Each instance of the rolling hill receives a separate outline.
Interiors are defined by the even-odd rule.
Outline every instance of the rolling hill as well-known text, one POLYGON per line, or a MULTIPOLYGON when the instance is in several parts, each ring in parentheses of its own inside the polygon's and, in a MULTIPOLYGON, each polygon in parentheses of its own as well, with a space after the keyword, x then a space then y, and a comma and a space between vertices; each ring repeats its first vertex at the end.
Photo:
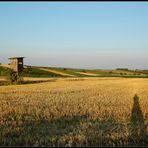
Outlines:
MULTIPOLYGON (((24 68, 24 70, 22 74, 23 77, 33 77, 37 78, 37 77, 41 78, 41 77, 45 78, 62 77, 119 77, 142 78, 147 78, 148 76, 148 70, 133 70, 121 68, 119 68, 111 70, 105 70, 99 69, 95 70, 83 69, 63 68, 59 67, 45 67, 33 66, 29 66, 25 65, 24 68)), ((8 64, 1 64, 0 67, 0 76, 1 78, 7 76, 7 73, 8 75, 10 69, 8 64)))

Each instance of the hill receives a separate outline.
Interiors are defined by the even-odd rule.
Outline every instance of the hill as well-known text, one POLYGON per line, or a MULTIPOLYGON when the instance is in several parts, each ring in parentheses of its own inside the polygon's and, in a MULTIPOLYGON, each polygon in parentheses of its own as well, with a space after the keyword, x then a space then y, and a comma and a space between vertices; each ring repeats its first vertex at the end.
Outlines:
MULTIPOLYGON (((82 69, 64 68, 58 67, 45 67, 33 66, 29 66, 25 65, 24 68, 24 70, 22 76, 25 77, 36 77, 34 78, 41 77, 45 78, 62 77, 124 77, 129 78, 127 77, 134 78, 148 78, 148 70, 141 70, 135 69, 137 70, 132 70, 124 68, 119 68, 111 70, 107 70, 97 69, 96 70, 82 69)), ((1 64, 0 67, 0 76, 5 76, 8 74, 10 67, 9 69, 9 65, 3 64, 1 64)))

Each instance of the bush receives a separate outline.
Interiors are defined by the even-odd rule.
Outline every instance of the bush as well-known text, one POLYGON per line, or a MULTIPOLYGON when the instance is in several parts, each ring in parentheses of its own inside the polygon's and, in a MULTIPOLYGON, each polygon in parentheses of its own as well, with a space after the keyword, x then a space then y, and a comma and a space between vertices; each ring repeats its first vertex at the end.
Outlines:
POLYGON ((86 71, 84 70, 81 71, 84 73, 86 73, 86 71))
POLYGON ((122 70, 129 71, 129 69, 127 68, 116 68, 116 70, 122 70))
POLYGON ((0 65, 0 75, 3 76, 7 76, 10 71, 8 68, 2 67, 0 65))
POLYGON ((7 78, 11 83, 12 84, 21 84, 23 80, 23 78, 21 74, 17 75, 17 73, 12 70, 10 70, 7 76, 7 78))

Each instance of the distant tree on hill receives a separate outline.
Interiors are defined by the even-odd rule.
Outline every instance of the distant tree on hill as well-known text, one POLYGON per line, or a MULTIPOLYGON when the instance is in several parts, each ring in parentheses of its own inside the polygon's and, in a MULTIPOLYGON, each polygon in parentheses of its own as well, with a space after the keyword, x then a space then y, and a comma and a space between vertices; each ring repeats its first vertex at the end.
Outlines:
POLYGON ((86 73, 86 71, 84 70, 81 71, 84 73, 86 73))
POLYGON ((116 70, 127 70, 128 72, 128 68, 116 68, 116 70))

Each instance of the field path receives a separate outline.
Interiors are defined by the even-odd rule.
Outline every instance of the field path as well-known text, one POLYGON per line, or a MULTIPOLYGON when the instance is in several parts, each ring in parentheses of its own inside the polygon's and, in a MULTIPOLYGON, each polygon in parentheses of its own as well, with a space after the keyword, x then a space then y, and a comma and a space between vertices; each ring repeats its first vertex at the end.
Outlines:
POLYGON ((98 76, 100 74, 96 74, 88 72, 84 73, 86 72, 75 72, 77 73, 90 76, 98 76))
POLYGON ((64 73, 64 72, 57 71, 52 69, 40 68, 38 69, 43 70, 50 72, 51 72, 65 76, 71 76, 71 77, 75 75, 73 75, 64 73))

